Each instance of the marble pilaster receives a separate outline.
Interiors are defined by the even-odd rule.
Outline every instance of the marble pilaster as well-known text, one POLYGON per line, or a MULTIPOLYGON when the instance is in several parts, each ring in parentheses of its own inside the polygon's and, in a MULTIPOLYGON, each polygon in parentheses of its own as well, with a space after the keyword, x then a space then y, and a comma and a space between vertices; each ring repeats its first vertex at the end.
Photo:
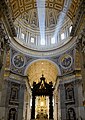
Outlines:
POLYGON ((25 84, 21 84, 20 86, 19 97, 19 101, 18 114, 18 120, 22 120, 23 118, 23 112, 24 100, 24 96, 25 84))

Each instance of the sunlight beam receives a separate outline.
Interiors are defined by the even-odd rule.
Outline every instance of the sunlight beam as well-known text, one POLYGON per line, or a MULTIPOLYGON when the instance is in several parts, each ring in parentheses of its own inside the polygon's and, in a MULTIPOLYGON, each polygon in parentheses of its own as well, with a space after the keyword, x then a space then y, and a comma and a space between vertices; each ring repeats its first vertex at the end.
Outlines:
POLYGON ((39 23, 40 33, 41 45, 45 45, 45 0, 36 0, 37 4, 38 17, 39 23))
POLYGON ((64 2, 64 6, 62 11, 60 13, 57 23, 56 28, 54 33, 53 38, 56 38, 58 34, 58 33, 61 29, 64 22, 64 20, 68 11, 69 8, 71 4, 72 0, 65 0, 64 2))

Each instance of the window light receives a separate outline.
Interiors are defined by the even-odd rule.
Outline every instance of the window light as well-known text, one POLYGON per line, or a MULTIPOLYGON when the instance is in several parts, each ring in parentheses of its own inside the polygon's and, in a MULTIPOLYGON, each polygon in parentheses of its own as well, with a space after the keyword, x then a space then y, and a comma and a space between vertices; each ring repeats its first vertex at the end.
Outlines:
POLYGON ((23 33, 21 33, 21 38, 24 39, 25 38, 25 34, 23 33))
POLYGON ((71 33, 72 27, 71 25, 69 28, 69 32, 71 33))
POLYGON ((45 45, 45 40, 43 39, 41 39, 41 45, 45 45))
POLYGON ((62 41, 65 37, 65 34, 63 32, 61 35, 61 39, 62 41))
POLYGON ((31 43, 34 43, 34 39, 35 40, 32 36, 31 38, 31 43))
POLYGON ((52 38, 51 40, 51 44, 55 44, 55 38, 52 38))

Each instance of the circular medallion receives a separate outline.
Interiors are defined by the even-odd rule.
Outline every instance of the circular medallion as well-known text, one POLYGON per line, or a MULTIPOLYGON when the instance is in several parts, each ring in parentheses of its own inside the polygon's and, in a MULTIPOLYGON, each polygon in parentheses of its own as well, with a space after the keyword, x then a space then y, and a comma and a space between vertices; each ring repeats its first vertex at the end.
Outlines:
POLYGON ((14 66, 18 68, 22 68, 24 66, 25 62, 25 61, 24 57, 20 54, 16 54, 13 58, 13 62, 14 66))
POLYGON ((66 69, 71 67, 73 60, 71 56, 67 54, 66 54, 60 57, 60 64, 62 68, 66 69))

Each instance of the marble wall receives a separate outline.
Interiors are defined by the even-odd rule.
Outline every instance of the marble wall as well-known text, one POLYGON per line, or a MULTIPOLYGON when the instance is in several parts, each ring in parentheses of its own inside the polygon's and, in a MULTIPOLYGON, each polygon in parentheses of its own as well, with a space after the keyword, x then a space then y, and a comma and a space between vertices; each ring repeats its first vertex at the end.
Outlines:
POLYGON ((3 88, 1 96, 0 112, 0 119, 4 118, 4 120, 12 120, 10 119, 17 120, 15 119, 19 120, 22 120, 23 118, 23 110, 24 96, 25 83, 24 82, 22 83, 13 79, 7 79, 5 80, 4 81, 3 88))
POLYGON ((61 81, 60 84, 60 88, 59 86, 60 92, 60 100, 61 116, 61 120, 67 120, 71 119, 72 120, 76 120, 80 118, 85 119, 85 115, 84 114, 85 110, 84 109, 83 102, 82 87, 82 79, 76 78, 73 79, 75 80, 61 81))

